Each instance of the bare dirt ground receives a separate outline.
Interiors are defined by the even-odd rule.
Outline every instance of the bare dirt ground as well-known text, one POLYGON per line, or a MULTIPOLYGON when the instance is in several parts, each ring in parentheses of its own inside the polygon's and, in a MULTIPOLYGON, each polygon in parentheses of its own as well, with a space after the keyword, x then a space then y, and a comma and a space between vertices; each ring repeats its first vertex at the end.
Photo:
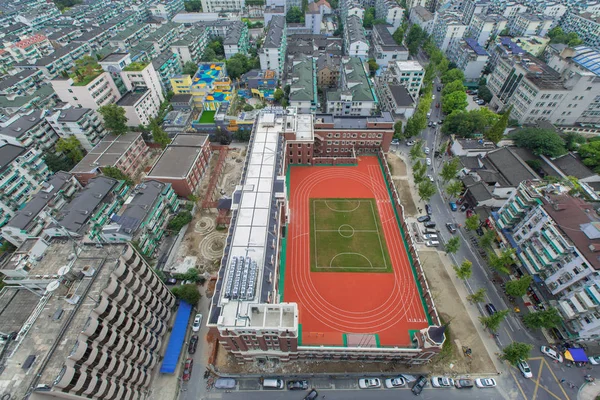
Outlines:
POLYGON ((394 183, 399 193, 401 203, 404 207, 405 213, 409 216, 415 216, 417 213, 417 208, 411 195, 407 172, 407 166, 405 161, 399 156, 393 152, 389 152, 387 156, 388 162, 394 183))
POLYGON ((395 153, 389 152, 387 155, 388 162, 390 166, 392 175, 394 178, 397 177, 399 178, 402 177, 406 178, 407 174, 407 170, 405 162, 395 153))

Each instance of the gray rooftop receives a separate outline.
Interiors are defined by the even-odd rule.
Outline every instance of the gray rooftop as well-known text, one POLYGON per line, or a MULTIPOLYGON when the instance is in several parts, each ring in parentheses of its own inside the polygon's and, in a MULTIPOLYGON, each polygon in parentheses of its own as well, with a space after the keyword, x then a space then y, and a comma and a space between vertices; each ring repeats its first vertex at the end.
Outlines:
POLYGON ((403 46, 398 45, 390 33, 388 29, 388 25, 382 24, 377 24, 373 26, 373 29, 377 34, 380 40, 379 43, 386 51, 395 51, 393 50, 402 51, 408 50, 403 46))
POLYGON ((236 22, 232 23, 224 39, 223 44, 236 45, 239 41, 242 35, 242 33, 246 25, 239 21, 234 21, 236 22))
POLYGON ((536 180, 540 178, 528 165, 507 147, 504 147, 486 154, 486 159, 492 162, 495 167, 512 186, 518 186, 523 181, 536 180))
POLYGON ((279 15, 274 15, 269 22, 268 29, 263 46, 265 48, 279 48, 281 45, 283 37, 286 24, 286 17, 279 15))
POLYGON ((2 144, 0 147, 0 173, 4 171, 4 169, 8 166, 18 157, 27 150, 23 147, 10 144, 2 144))
POLYGON ((80 120, 83 116, 92 111, 88 108, 78 108, 70 107, 72 108, 60 109, 53 110, 59 114, 57 121, 60 122, 76 122, 80 120))
POLYGON ((117 162, 126 152, 129 148, 141 135, 141 133, 129 133, 121 136, 107 136, 86 155, 71 171, 73 173, 86 173, 96 171, 99 167, 108 166, 114 166, 117 162))
POLYGON ((342 59, 342 65, 341 74, 344 75, 343 80, 346 86, 335 91, 331 91, 327 92, 327 101, 339 101, 342 91, 349 91, 352 95, 352 101, 375 101, 372 90, 370 81, 359 57, 347 57, 342 59))
POLYGON ((401 85, 391 85, 390 83, 389 88, 391 93, 397 106, 404 107, 408 107, 414 105, 414 101, 412 97, 405 86, 401 85))
POLYGON ((131 234, 135 233, 151 211, 163 192, 170 184, 163 183, 153 180, 149 180, 136 186, 129 198, 125 201, 124 206, 119 214, 111 216, 111 226, 113 223, 119 226, 118 231, 127 234, 131 234))
POLYGON ((384 123, 394 123, 394 120, 389 112, 385 111, 379 116, 334 116, 331 114, 315 114, 315 124, 324 123, 329 124, 334 123, 334 129, 363 129, 367 128, 367 122, 384 123))
POLYGON ((38 110, 37 112, 35 111, 28 115, 24 115, 19 118, 6 127, 0 129, 0 134, 13 137, 18 138, 22 136, 27 132, 36 126, 44 120, 41 116, 41 112, 38 110))
POLYGON ((116 104, 122 107, 130 106, 134 106, 142 99, 147 95, 149 95, 149 90, 145 88, 141 89, 137 89, 134 91, 130 91, 125 94, 120 100, 116 104))
POLYGON ((348 35, 348 42, 351 44, 359 41, 363 42, 368 43, 365 34, 363 26, 362 21, 357 15, 352 15, 347 18, 346 23, 345 30, 348 35))
POLYGON ((597 175, 587 167, 583 163, 574 153, 569 153, 565 155, 554 159, 553 158, 552 163, 562 171, 565 175, 569 176, 573 176, 579 179, 582 179, 597 175))
POLYGON ((315 96, 314 89, 315 85, 314 72, 313 58, 300 55, 294 59, 292 68, 291 79, 291 84, 289 97, 290 101, 315 101, 315 96))
POLYGON ((469 186, 467 189, 475 199, 476 201, 481 202, 487 200, 492 199, 493 197, 490 191, 485 183, 481 182, 478 182, 473 185, 469 186))
POLYGON ((11 87, 38 72, 38 71, 31 69, 27 69, 20 71, 14 75, 10 75, 4 79, 0 80, 0 90, 5 90, 11 87))
MULTIPOLYGON (((35 61, 34 66, 46 66, 54 62, 58 59, 72 52, 77 50, 85 44, 82 43, 70 43, 63 47, 60 47, 53 52, 49 55, 41 58, 35 61)), ((31 65, 25 62, 26 63, 16 63, 17 66, 22 65, 31 65)))
POLYGON ((422 6, 418 5, 419 6, 415 6, 412 10, 420 17, 420 19, 426 22, 434 19, 434 15, 432 13, 422 6))
POLYGON ((162 178, 166 177, 183 178, 187 177, 195 162, 202 152, 202 146, 208 138, 206 135, 177 135, 173 140, 169 146, 165 149, 148 174, 148 177, 162 178))

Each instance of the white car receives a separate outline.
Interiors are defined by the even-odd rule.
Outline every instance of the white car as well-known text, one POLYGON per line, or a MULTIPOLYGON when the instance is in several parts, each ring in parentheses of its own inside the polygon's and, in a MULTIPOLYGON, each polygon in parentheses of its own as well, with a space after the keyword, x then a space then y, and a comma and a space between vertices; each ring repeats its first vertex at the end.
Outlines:
POLYGON ((594 357, 589 357, 589 360, 592 365, 599 365, 600 363, 600 356, 592 356, 594 357))
POLYGON ((496 381, 492 378, 477 378, 479 379, 475 379, 475 383, 478 388, 489 388, 496 387, 496 381))
POLYGON ((380 388, 381 384, 380 379, 376 378, 362 378, 360 379, 359 380, 359 386, 361 389, 365 389, 380 388))
POLYGON ((431 160, 430 158, 426 158, 426 165, 429 166, 431 165, 431 160))
POLYGON ((406 142, 406 145, 408 146, 412 146, 416 143, 412 140, 410 140, 406 142))
POLYGON ((517 366, 525 378, 532 378, 533 376, 532 372, 528 364, 525 360, 520 360, 517 364, 517 366))
POLYGON ((396 388, 400 387, 405 386, 406 382, 404 378, 402 377, 396 377, 394 378, 389 378, 385 380, 385 387, 388 388, 396 388))
POLYGON ((435 247, 439 245, 439 241, 434 240, 430 240, 425 243, 427 247, 435 247))
POLYGON ((195 317, 192 327, 192 331, 195 332, 199 331, 201 326, 203 316, 201 315, 203 314, 197 314, 195 317))
POLYGON ((434 182, 434 179, 432 175, 427 175, 427 178, 431 181, 429 182, 434 182))
POLYGON ((429 147, 425 147, 424 150, 424 152, 426 155, 430 154, 430 149, 429 147))
POLYGON ((547 346, 541 346, 540 351, 545 355, 552 359, 557 361, 560 363, 564 362, 563 361, 563 356, 553 349, 547 346))
POLYGON ((435 376, 431 378, 431 383, 433 387, 438 388, 446 388, 454 386, 454 381, 452 378, 448 378, 444 377, 435 376))
POLYGON ((438 238, 437 234, 424 234, 423 236, 424 240, 437 240, 438 238))

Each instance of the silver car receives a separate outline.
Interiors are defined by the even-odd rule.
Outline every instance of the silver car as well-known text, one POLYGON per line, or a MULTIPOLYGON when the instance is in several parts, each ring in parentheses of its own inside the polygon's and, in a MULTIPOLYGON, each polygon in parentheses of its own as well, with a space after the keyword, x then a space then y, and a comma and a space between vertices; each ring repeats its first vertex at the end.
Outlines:
POLYGON ((438 376, 435 376, 431 378, 431 383, 433 387, 438 388, 446 388, 454 386, 454 380, 451 378, 442 377, 438 376))

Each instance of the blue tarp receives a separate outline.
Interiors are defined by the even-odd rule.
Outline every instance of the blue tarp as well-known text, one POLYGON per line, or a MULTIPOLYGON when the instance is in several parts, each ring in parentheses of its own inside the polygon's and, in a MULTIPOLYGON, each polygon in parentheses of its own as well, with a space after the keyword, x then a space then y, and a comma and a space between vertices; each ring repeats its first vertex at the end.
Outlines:
POLYGON ((534 282, 539 283, 544 283, 544 281, 537 275, 533 275, 533 278, 534 282))
POLYGON ((171 333, 166 351, 160 371, 162 373, 167 373, 171 374, 175 372, 180 353, 183 345, 191 312, 191 305, 181 300, 180 302, 175 320, 171 333))
POLYGON ((577 362, 588 362, 589 360, 587 356, 586 355, 584 350, 580 348, 569 348, 565 354, 565 358, 572 361, 577 362), (568 353, 570 353, 570 357, 569 355, 568 353))

